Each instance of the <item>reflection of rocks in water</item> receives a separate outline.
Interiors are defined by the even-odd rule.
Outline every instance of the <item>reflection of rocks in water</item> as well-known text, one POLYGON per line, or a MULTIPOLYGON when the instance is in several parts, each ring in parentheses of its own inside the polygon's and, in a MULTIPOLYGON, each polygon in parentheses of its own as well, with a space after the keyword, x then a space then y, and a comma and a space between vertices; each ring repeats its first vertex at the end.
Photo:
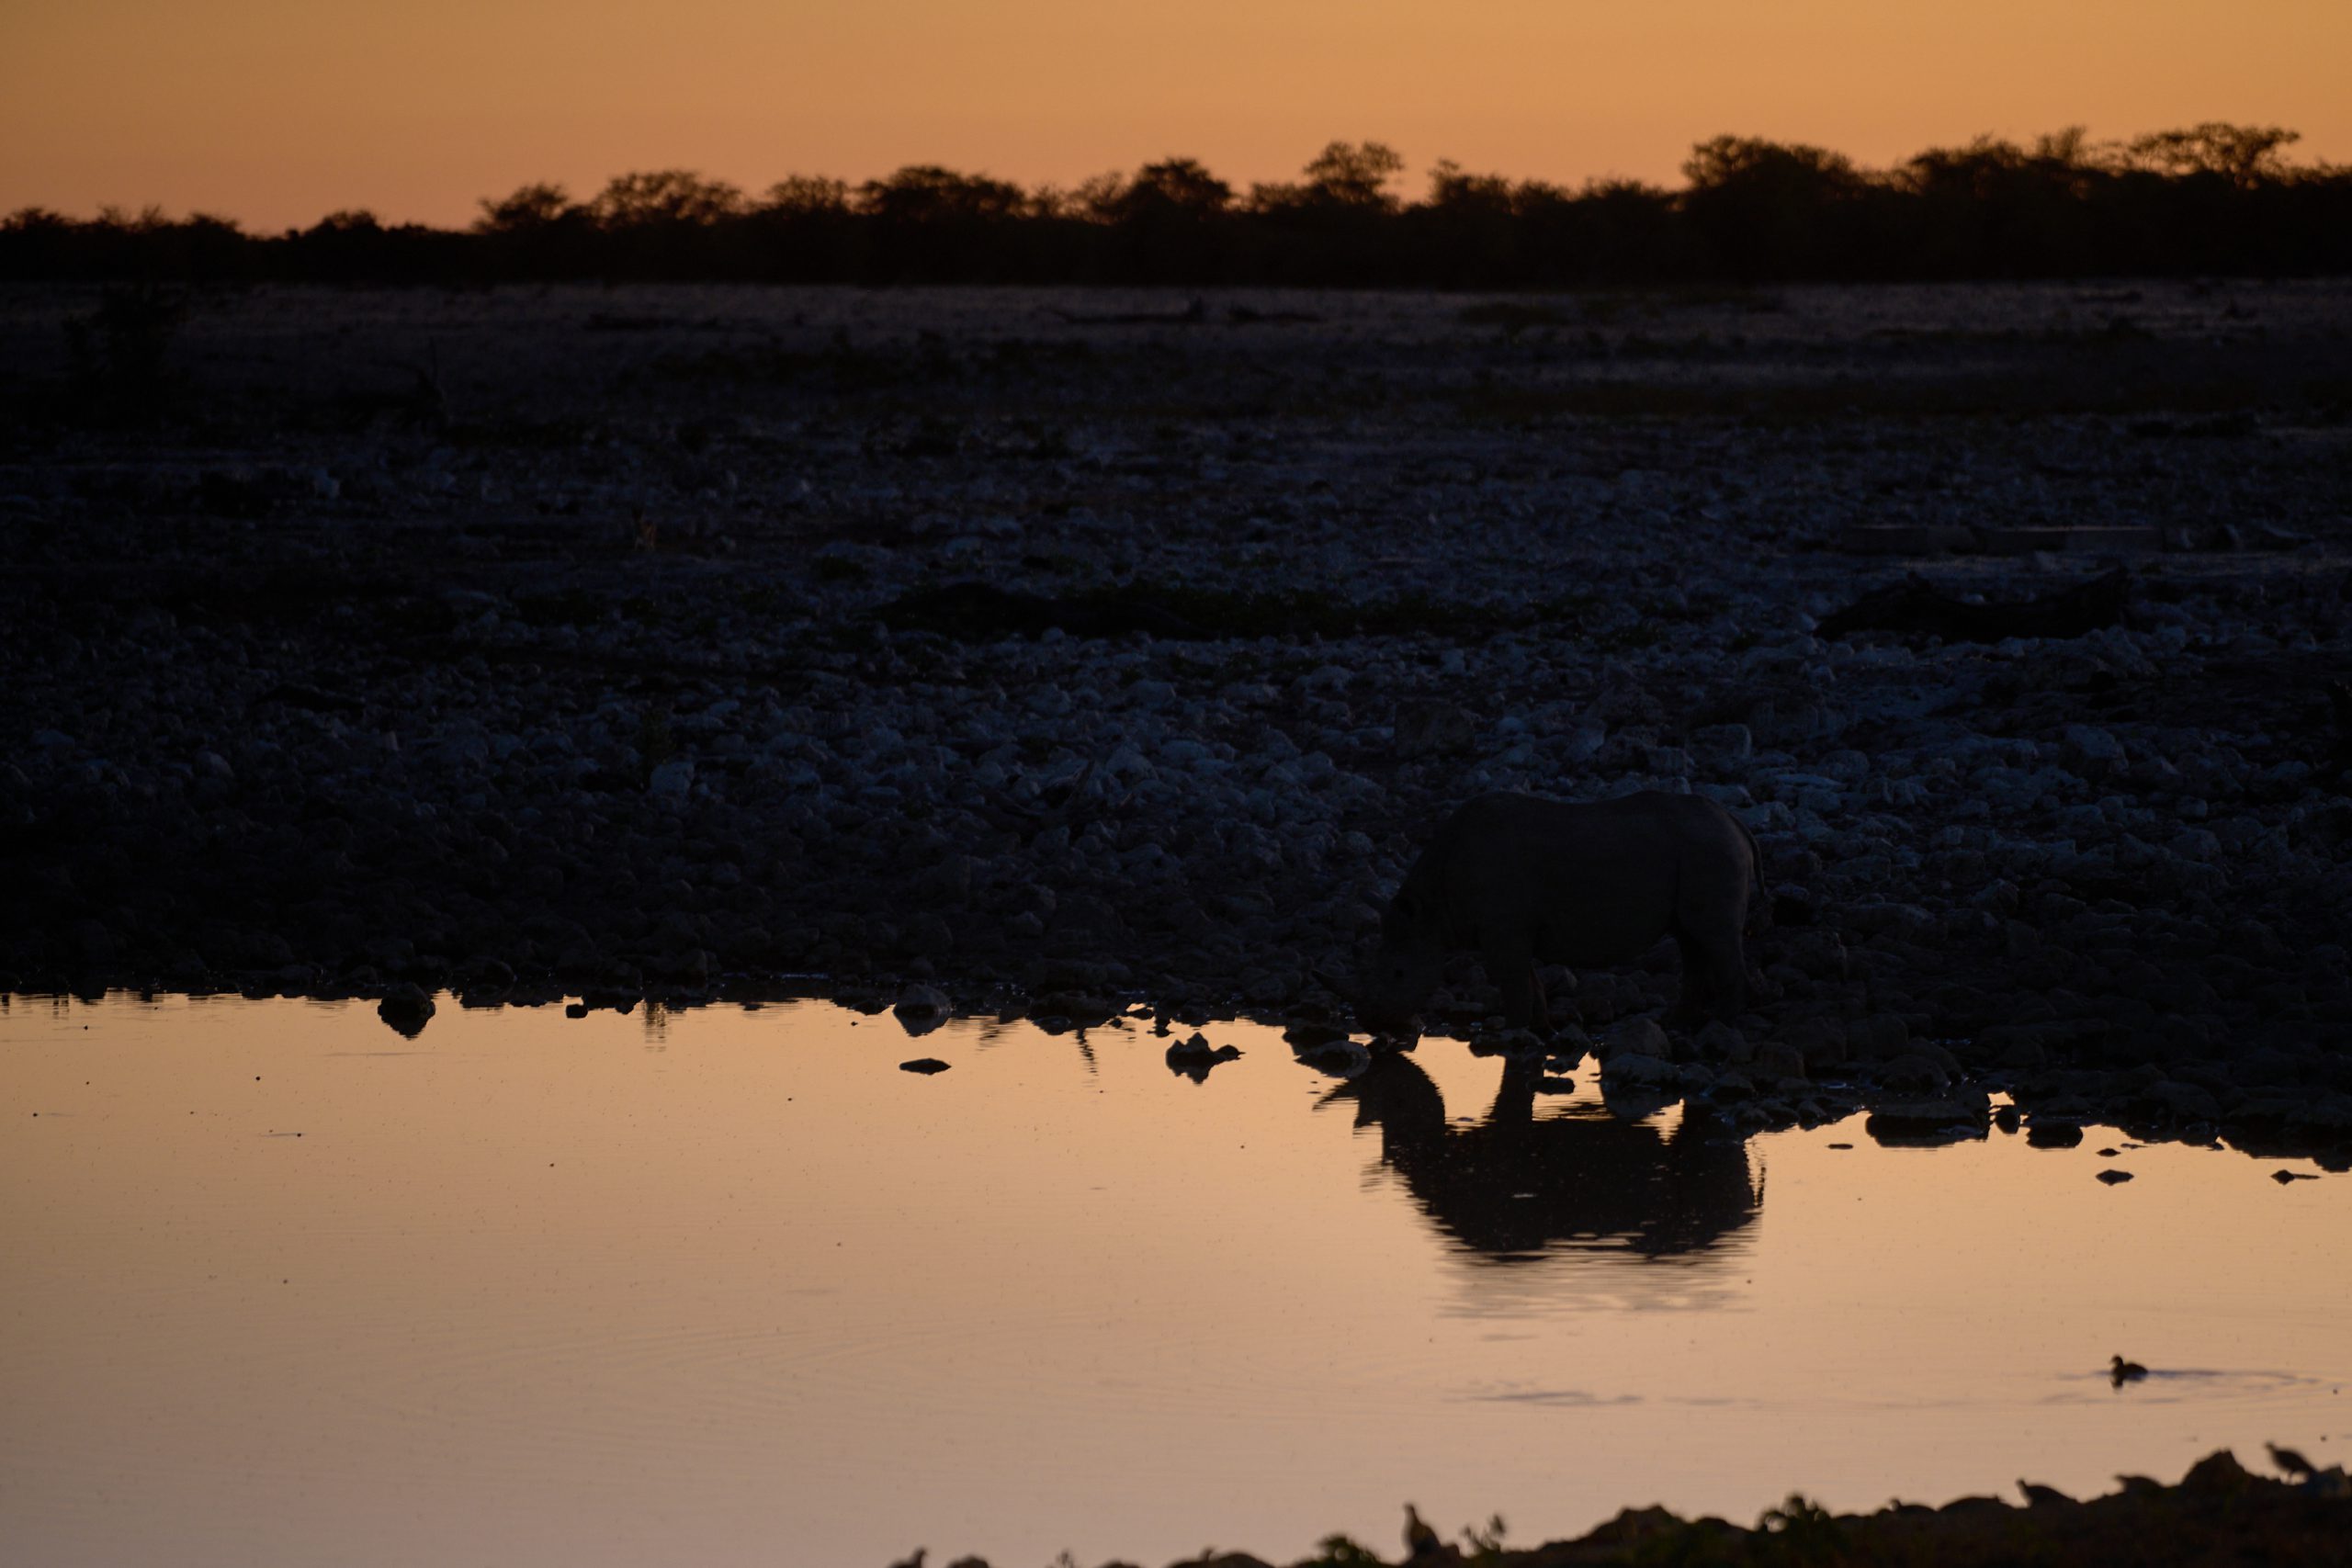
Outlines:
POLYGON ((1374 1059, 1372 1053, 1359 1043, 1342 1037, 1295 1047, 1295 1055, 1298 1061, 1329 1076, 1345 1079, 1356 1077, 1369 1067, 1374 1059))
POLYGON ((1237 1059, 1243 1054, 1231 1044, 1213 1048, 1204 1035, 1195 1032, 1187 1039, 1170 1045, 1166 1051, 1165 1060, 1171 1072, 1189 1077, 1196 1083, 1204 1083, 1212 1068, 1226 1062, 1237 1059))
POLYGON ((952 1005, 948 998, 935 987, 919 984, 907 987, 893 1010, 893 1016, 909 1036, 919 1037, 939 1028, 951 1014, 952 1005))
POLYGON ((2026 1128, 2027 1142, 2030 1147, 2067 1149, 2079 1146, 2084 1141, 2083 1124, 2071 1119, 2047 1117, 2037 1114, 2026 1128))
POLYGON ((1890 1147, 1930 1147, 1965 1141, 1982 1141, 1987 1137, 1990 1113, 1989 1100, 1983 1089, 1964 1086, 1924 1098, 1881 1100, 1873 1104, 1864 1130, 1880 1145, 1890 1147))
POLYGON ((436 1010, 435 999, 416 985, 403 983, 388 989, 379 1000, 378 1011, 380 1020, 403 1037, 413 1039, 418 1036, 436 1010))
POLYGON ((1440 1089, 1404 1055, 1385 1054, 1331 1096, 1356 1100, 1358 1125, 1378 1124, 1383 1135, 1382 1159, 1402 1175, 1416 1200, 1440 1227, 1469 1247, 1505 1261, 1523 1261, 1564 1243, 1586 1249, 1618 1248, 1655 1258, 1704 1252, 1753 1221, 1762 1201, 1744 1143, 1694 1111, 1668 1137, 1652 1125, 1605 1116, 1533 1117, 1541 1066, 1509 1061, 1490 1115, 1476 1126, 1450 1125, 1440 1089))

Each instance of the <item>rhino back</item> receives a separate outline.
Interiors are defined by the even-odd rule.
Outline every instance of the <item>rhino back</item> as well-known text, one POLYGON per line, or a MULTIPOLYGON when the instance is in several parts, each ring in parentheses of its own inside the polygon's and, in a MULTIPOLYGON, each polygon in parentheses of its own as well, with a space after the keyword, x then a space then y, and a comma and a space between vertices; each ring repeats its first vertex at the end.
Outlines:
POLYGON ((1479 796, 1461 807, 1442 826, 1399 890, 1392 913, 1400 928, 1449 946, 1476 946, 1498 939, 1525 942, 1541 956, 1568 962, 1611 962, 1637 953, 1667 933, 1691 897, 1745 900, 1750 855, 1740 825, 1719 806, 1702 797, 1650 793, 1574 804, 1509 793, 1479 796))

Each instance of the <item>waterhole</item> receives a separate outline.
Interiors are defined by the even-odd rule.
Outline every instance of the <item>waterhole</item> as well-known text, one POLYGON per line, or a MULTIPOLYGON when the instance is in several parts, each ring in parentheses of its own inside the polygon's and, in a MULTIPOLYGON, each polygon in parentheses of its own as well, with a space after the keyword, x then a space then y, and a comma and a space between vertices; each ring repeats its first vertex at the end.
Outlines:
POLYGON ((2125 1471, 2172 1478, 2217 1446, 2258 1465, 2266 1438, 2341 1463, 2352 1447, 2352 1182, 2301 1162, 2091 1134, 2075 1148, 2033 1148, 2013 1134, 1934 1149, 1879 1147, 1861 1120, 1743 1139, 1679 1110, 1612 1116, 1587 1072, 1537 1080, 1442 1040, 1344 1081, 1295 1061, 1274 1030, 1241 1023, 1204 1032, 1243 1053, 1197 1080, 1171 1070, 1148 1022, 1055 1036, 1025 1024, 955 1021, 923 1036, 822 1002, 566 1018, 560 1009, 440 1010, 413 1040, 387 1030, 368 1003, 15 999, 0 1024, 0 1534, 13 1561, 50 1563, 888 1563, 919 1546, 1008 1565, 1175 1559, 1214 1544, 1288 1561, 1336 1530, 1389 1548, 1408 1499, 1449 1530, 1499 1514, 1524 1545, 1651 1502, 1747 1521, 1795 1489, 1839 1509, 2012 1490, 2020 1477, 2086 1494, 2125 1471), (2149 1369, 2118 1386, 2111 1356, 2149 1369))

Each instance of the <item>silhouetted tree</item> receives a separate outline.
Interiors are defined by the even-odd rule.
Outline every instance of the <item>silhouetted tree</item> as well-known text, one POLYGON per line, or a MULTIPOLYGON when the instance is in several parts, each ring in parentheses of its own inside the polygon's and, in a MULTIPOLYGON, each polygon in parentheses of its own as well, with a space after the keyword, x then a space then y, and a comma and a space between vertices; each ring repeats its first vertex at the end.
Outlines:
POLYGON ((2285 172, 2278 156, 2283 148, 2301 139, 2299 132, 2279 128, 2244 126, 2212 120, 2189 128, 2143 135, 2128 143, 2128 154, 2134 163, 2173 175, 2215 175, 2223 177, 2239 189, 2249 189, 2261 183, 2281 179, 2285 172))
POLYGON ((993 279, 1012 270, 999 265, 992 243, 1022 213, 1025 199, 1019 186, 983 175, 970 175, 935 165, 909 165, 882 180, 869 181, 858 188, 857 209, 873 222, 874 254, 885 280, 932 281, 993 279))
POLYGON ((794 217, 846 215, 850 209, 850 190, 845 182, 829 177, 791 175, 771 186, 760 203, 761 210, 794 217))
POLYGON ((1082 180, 1069 195, 1072 209, 1096 223, 1110 224, 1117 221, 1121 206, 1131 183, 1124 172, 1108 171, 1082 180))
POLYGON ((388 249, 386 230, 372 210, 355 209, 331 212, 309 229, 290 237, 310 275, 334 281, 351 281, 382 274, 388 249))
POLYGON ((1395 210, 1400 203, 1386 188, 1388 182, 1405 170, 1404 157, 1383 142, 1369 141, 1352 144, 1334 140, 1306 166, 1306 190, 1314 199, 1341 206, 1395 210))
POLYGON ((1848 158, 1816 147, 1722 135, 1696 146, 1682 168, 1690 185, 1681 204, 1719 268, 1736 276, 1780 278, 1800 276, 1838 276, 1849 270, 1844 252, 1846 219, 1865 190, 1864 183, 1848 158))
POLYGON ((553 183, 532 183, 519 187, 506 197, 495 200, 486 197, 478 202, 482 213, 473 226, 477 232, 498 234, 537 231, 557 225, 582 210, 572 204, 564 186, 553 183))
POLYGON ((1689 232, 1674 197, 1662 188, 1627 178, 1590 181, 1573 198, 1553 187, 1523 187, 1516 205, 1530 231, 1530 246, 1544 258, 1556 281, 1589 284, 1656 283, 1680 279, 1700 271, 1689 232))
POLYGON ((1148 213, 1179 213, 1202 220, 1221 215, 1230 207, 1234 194, 1231 186, 1192 158, 1172 158, 1144 165, 1127 192, 1124 218, 1148 213))
POLYGON ((166 275, 196 281, 227 281, 245 276, 259 245, 234 219, 196 211, 166 230, 175 261, 166 275))
POLYGON ((1511 183, 1501 175, 1468 174, 1451 159, 1442 159, 1431 167, 1429 206, 1444 210, 1508 215, 1514 209, 1515 191, 1511 183))
POLYGON ((745 207, 741 190, 727 182, 707 180, 692 171, 668 170, 627 174, 614 177, 590 205, 591 214, 608 231, 661 226, 707 225, 735 216, 745 207))
POLYGON ((1231 276, 1230 227, 1233 190, 1193 158, 1170 158, 1143 165, 1132 179, 1112 174, 1081 186, 1081 197, 1092 219, 1111 228, 1103 266, 1110 275, 1142 282, 1224 282, 1231 276))
POLYGON ((472 231, 481 237, 488 264, 498 275, 517 277, 578 276, 594 271, 600 252, 595 243, 595 220, 585 206, 573 202, 564 186, 548 183, 525 184, 503 199, 482 198, 472 231))
POLYGON ((2041 138, 2030 151, 2006 141, 1982 136, 1961 149, 1930 149, 1913 157, 1894 175, 1894 187, 1911 197, 1905 231, 1910 272, 1933 276, 2042 276, 2076 270, 2086 265, 2094 250, 2088 194, 2106 176, 2086 160, 2086 143, 2079 127, 2041 138))
POLYGON ((746 230, 753 276, 779 281, 806 282, 845 282, 863 276, 865 252, 864 221, 854 209, 849 185, 830 177, 795 175, 773 184, 741 221, 746 230))
POLYGON ((1382 236, 1401 205, 1385 185, 1405 167, 1402 156, 1384 143, 1331 141, 1304 168, 1305 182, 1253 185, 1249 204, 1257 238, 1255 264, 1281 282, 1363 284, 1395 280, 1401 269, 1382 236))
POLYGON ((935 165, 909 165, 883 180, 866 182, 859 190, 859 207, 867 214, 887 222, 914 224, 998 221, 1017 215, 1025 199, 1019 186, 983 175, 969 175, 935 165))
POLYGON ((748 208, 741 190, 727 182, 706 179, 691 170, 668 170, 627 174, 614 177, 588 205, 589 215, 602 234, 605 270, 627 276, 680 277, 740 276, 745 265, 734 224, 748 208))
POLYGON ((1449 287, 1501 288, 1532 282, 1521 254, 1521 230, 1512 185, 1500 175, 1468 174, 1452 160, 1441 160, 1431 170, 1429 199, 1406 212, 1415 273, 1435 278, 1449 287))

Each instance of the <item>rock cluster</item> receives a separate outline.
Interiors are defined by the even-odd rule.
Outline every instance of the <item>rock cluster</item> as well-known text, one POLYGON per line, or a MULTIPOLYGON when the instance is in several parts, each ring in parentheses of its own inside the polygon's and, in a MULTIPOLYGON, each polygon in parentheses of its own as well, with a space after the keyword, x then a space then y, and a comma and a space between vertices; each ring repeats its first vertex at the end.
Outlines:
MULTIPOLYGON (((2342 1533, 2352 1519, 2352 1485, 2341 1465, 2320 1469, 2292 1451, 2267 1446, 2285 1480, 2252 1473, 2226 1449, 2205 1456, 2171 1486, 2136 1473, 2118 1475, 2116 1492, 2080 1499, 2054 1487, 2020 1478, 2017 1502, 1991 1495, 1962 1496, 1938 1506, 1897 1500, 1872 1513, 1840 1515, 1798 1494, 1763 1513, 1751 1529, 1712 1517, 1687 1520, 1661 1506, 1628 1507, 1581 1537, 1516 1550, 1499 1540, 1499 1524, 1486 1537, 1465 1529, 1467 1550, 1449 1543, 1410 1510, 1400 1564, 1450 1564, 1474 1562, 1499 1568, 1593 1568, 1659 1562, 1741 1563, 1763 1561, 1822 1561, 1861 1565, 1933 1562, 1966 1568, 2028 1562, 2128 1562, 2174 1568, 2232 1562, 2321 1566, 2340 1562, 2342 1533)), ((1317 1568, 1386 1561, 1349 1537, 1336 1536, 1292 1568, 1317 1568)), ((1187 1560, 1212 1568, 1274 1568, 1255 1555, 1236 1551, 1187 1560)), ((976 1559, 965 1559, 953 1568, 987 1568, 976 1559)))

